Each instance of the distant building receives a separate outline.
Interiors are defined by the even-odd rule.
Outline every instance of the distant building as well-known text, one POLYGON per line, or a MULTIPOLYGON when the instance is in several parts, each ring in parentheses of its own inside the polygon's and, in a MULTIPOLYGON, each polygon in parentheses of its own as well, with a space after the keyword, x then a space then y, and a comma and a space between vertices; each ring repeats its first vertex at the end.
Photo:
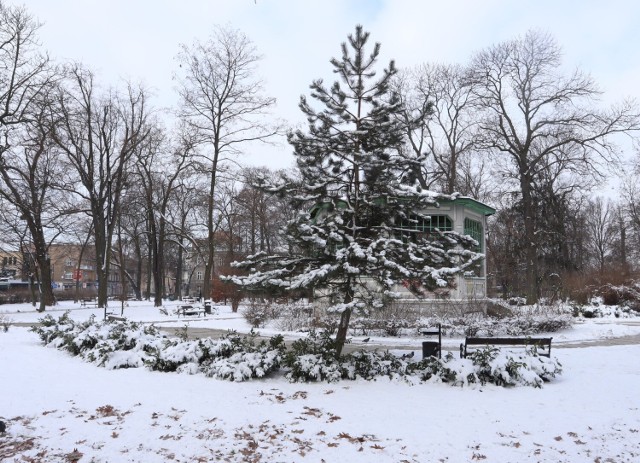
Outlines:
MULTIPOLYGON (((438 207, 428 208, 420 212, 429 215, 429 219, 410 224, 412 229, 418 229, 426 234, 433 232, 436 228, 443 232, 453 231, 463 235, 470 236, 478 242, 475 252, 486 253, 487 218, 497 212, 488 205, 468 197, 459 197, 452 200, 440 200, 438 207)), ((440 295, 433 292, 423 291, 419 288, 411 288, 408 282, 402 287, 396 288, 399 292, 407 294, 407 297, 417 297, 421 299, 442 299, 459 300, 482 299, 487 297, 487 286, 486 257, 480 264, 473 269, 462 274, 458 274, 454 281, 454 288, 446 288, 447 295, 440 295)))
POLYGON ((8 251, 0 250, 0 278, 15 280, 21 280, 23 275, 23 261, 21 253, 18 251, 8 251))
MULTIPOLYGON (((230 237, 227 233, 218 231, 215 235, 214 270, 213 280, 221 274, 226 274, 232 261, 239 260, 245 257, 244 244, 239 236, 230 237)), ((193 246, 190 247, 183 260, 182 285, 181 291, 183 295, 210 297, 203 294, 205 267, 205 256, 198 254, 193 246)), ((203 240, 200 244, 200 249, 206 249, 206 244, 203 240)), ((212 286, 212 290, 215 290, 214 286, 215 282, 212 286)))
POLYGON ((96 267, 93 248, 87 247, 84 252, 81 263, 79 261, 81 249, 81 245, 71 244, 52 244, 49 248, 49 254, 51 262, 52 283, 57 290, 68 290, 75 289, 78 282, 81 289, 97 289, 97 284, 96 267))

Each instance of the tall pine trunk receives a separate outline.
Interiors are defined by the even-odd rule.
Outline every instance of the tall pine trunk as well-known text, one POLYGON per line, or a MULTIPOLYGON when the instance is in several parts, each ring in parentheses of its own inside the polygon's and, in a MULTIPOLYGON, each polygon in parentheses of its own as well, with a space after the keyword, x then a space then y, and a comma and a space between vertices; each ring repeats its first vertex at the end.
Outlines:
MULTIPOLYGON (((349 307, 342 312, 336 336, 335 344, 336 346, 336 357, 340 358, 344 345, 346 342, 352 309, 349 307)), ((354 300, 354 291, 351 283, 351 279, 349 276, 345 283, 345 292, 344 301, 345 305, 349 305, 354 300)))

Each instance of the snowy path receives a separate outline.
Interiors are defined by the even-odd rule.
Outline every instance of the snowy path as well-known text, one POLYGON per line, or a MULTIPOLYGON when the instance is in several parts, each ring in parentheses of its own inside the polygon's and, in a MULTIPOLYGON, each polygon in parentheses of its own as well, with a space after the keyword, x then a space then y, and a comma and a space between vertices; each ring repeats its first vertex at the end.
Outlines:
MULTIPOLYGON (((640 344, 640 320, 628 319, 607 319, 594 321, 594 324, 603 326, 614 325, 637 328, 639 332, 635 334, 619 335, 607 334, 603 337, 565 340, 553 339, 552 349, 562 348, 601 347, 611 346, 634 345, 640 344)), ((419 351, 421 347, 421 339, 384 338, 380 337, 365 343, 355 336, 350 344, 345 345, 345 352, 351 351, 363 348, 369 350, 381 349, 395 351, 419 351)), ((180 319, 177 323, 188 323, 187 333, 189 338, 204 338, 209 337, 218 338, 228 333, 228 329, 208 328, 197 326, 214 318, 204 318, 180 319)), ((159 325, 160 329, 170 335, 174 335, 177 330, 183 329, 185 325, 176 325, 172 327, 167 326, 167 319, 144 321, 144 323, 154 323, 159 325)), ((443 338, 443 351, 457 352, 462 339, 457 338, 443 338)), ((28 322, 11 322, 11 326, 22 327, 29 327, 38 323, 28 322)), ((284 337, 288 342, 301 336, 291 333, 284 337)), ((216 317, 215 321, 233 320, 233 318, 216 317)), ((272 334, 258 338, 268 339, 272 334)), ((247 328, 238 332, 248 332, 247 328)), ((554 337, 554 332, 549 334, 554 337)), ((65 311, 57 310, 61 313, 65 311)))

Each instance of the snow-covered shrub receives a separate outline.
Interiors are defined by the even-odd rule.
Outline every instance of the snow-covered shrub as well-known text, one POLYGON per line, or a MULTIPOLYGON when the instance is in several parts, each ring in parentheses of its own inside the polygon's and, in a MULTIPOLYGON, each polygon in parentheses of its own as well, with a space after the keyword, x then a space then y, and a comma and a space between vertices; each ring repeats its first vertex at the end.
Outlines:
POLYGON ((326 331, 321 331, 311 330, 306 338, 302 338, 293 342, 290 349, 285 355, 283 364, 290 370, 285 376, 292 382, 321 381, 335 382, 343 377, 340 361, 336 357, 336 345, 330 334, 326 331))
POLYGON ((289 370, 285 377, 292 382, 299 382, 320 381, 335 382, 342 379, 343 375, 341 363, 336 358, 324 357, 319 354, 301 354, 303 355, 288 356, 286 364, 289 370))
POLYGON ((88 329, 98 334, 98 341, 94 348, 87 352, 83 357, 96 364, 111 369, 138 367, 144 366, 152 356, 152 352, 158 348, 164 338, 153 325, 148 326, 126 321, 127 322, 103 322, 88 329))
POLYGON ((227 358, 218 358, 202 368, 203 372, 208 376, 237 382, 264 377, 278 370, 280 366, 282 356, 279 349, 261 349, 254 352, 243 352, 237 353, 227 358))
POLYGON ((94 318, 82 323, 75 323, 65 314, 56 320, 47 315, 35 330, 46 345, 67 351, 97 365, 110 369, 146 366, 152 370, 194 374, 201 373, 214 378, 236 381, 262 378, 283 368, 289 381, 335 381, 360 378, 370 380, 382 377, 411 382, 444 382, 452 385, 481 384, 491 383, 499 385, 526 385, 538 387, 561 372, 561 365, 555 360, 538 356, 534 348, 516 355, 489 348, 477 350, 466 359, 456 359, 450 353, 441 360, 432 357, 417 362, 385 352, 360 350, 336 359, 335 342, 329 333, 312 331, 308 337, 295 341, 287 353, 282 335, 259 341, 255 332, 246 337, 232 331, 218 341, 210 338, 191 340, 165 337, 153 326, 145 326, 130 322, 96 322, 94 318))
POLYGON ((255 378, 261 378, 278 370, 281 364, 285 348, 283 337, 279 335, 272 337, 268 341, 262 340, 256 344, 256 335, 253 331, 247 336, 241 336, 234 332, 231 332, 218 342, 218 347, 208 349, 209 358, 201 362, 199 369, 207 376, 239 382, 255 378))
POLYGON ((265 327, 268 322, 275 318, 274 309, 270 303, 251 302, 248 306, 243 309, 242 314, 247 323, 253 328, 258 328, 265 327))
POLYGON ((640 315, 640 301, 626 301, 622 307, 623 309, 627 309, 629 314, 636 315, 636 316, 640 315))
POLYGON ((511 316, 490 317, 480 313, 469 313, 464 315, 444 317, 430 317, 422 320, 423 326, 434 326, 440 323, 443 331, 443 335, 460 337, 465 336, 530 336, 542 333, 551 333, 570 328, 573 322, 572 309, 569 305, 538 306, 515 307, 511 316))
POLYGON ((593 306, 576 306, 573 313, 575 317, 592 318, 599 318, 603 315, 602 311, 599 307, 593 306))
POLYGON ((192 374, 203 373, 208 376, 226 380, 239 381, 262 377, 275 371, 279 368, 284 349, 284 342, 282 336, 276 336, 267 341, 256 342, 256 335, 253 331, 247 336, 242 336, 235 332, 231 331, 217 341, 210 338, 192 340, 170 339, 164 340, 161 347, 153 350, 152 356, 146 363, 150 369, 160 371, 174 371, 192 374))
POLYGON ((475 350, 467 358, 473 363, 475 379, 472 375, 466 377, 467 382, 477 382, 481 384, 491 383, 501 386, 510 386, 521 385, 537 387, 541 387, 544 382, 549 380, 562 372, 562 366, 556 359, 552 359, 538 355, 535 347, 529 348, 518 354, 491 347, 475 350))
POLYGON ((396 378, 405 375, 410 364, 409 362, 392 354, 387 351, 381 352, 360 350, 352 353, 345 357, 342 363, 343 377, 349 379, 361 378, 371 380, 380 377, 396 378))
MULTIPOLYGON (((72 331, 75 327, 75 323, 69 316, 69 311, 63 313, 57 320, 48 314, 39 320, 39 324, 30 329, 37 334, 45 345, 48 345, 57 339, 64 341, 63 339, 66 334, 72 331)), ((56 344, 55 348, 59 346, 60 341, 56 344)))
POLYGON ((418 313, 409 305, 398 303, 393 303, 379 309, 372 309, 364 316, 357 316, 351 323, 351 327, 354 334, 371 335, 399 336, 403 331, 409 331, 413 329, 417 329, 420 325, 418 313))
POLYGON ((0 314, 0 325, 1 331, 6 332, 8 332, 10 324, 10 320, 6 315, 2 314, 0 314))
POLYGON ((149 352, 159 343, 162 337, 154 326, 144 326, 131 322, 96 322, 93 316, 87 322, 77 323, 68 317, 68 313, 64 313, 57 321, 49 315, 40 320, 40 325, 33 328, 45 345, 65 350, 90 362, 112 369, 142 366, 150 356, 149 352))
POLYGON ((460 376, 456 369, 450 367, 456 360, 450 352, 442 359, 433 357, 429 357, 418 362, 415 362, 408 365, 407 372, 410 375, 417 376, 421 381, 442 382, 453 384, 457 384, 457 377, 460 376))
POLYGON ((602 298, 604 305, 612 306, 630 302, 640 302, 640 285, 636 283, 625 285, 617 285, 607 284, 599 288, 597 292, 602 298))
POLYGON ((293 331, 306 330, 320 325, 314 319, 314 315, 322 312, 313 305, 303 301, 298 301, 286 304, 273 304, 273 312, 276 317, 276 327, 281 330, 286 331, 293 331))

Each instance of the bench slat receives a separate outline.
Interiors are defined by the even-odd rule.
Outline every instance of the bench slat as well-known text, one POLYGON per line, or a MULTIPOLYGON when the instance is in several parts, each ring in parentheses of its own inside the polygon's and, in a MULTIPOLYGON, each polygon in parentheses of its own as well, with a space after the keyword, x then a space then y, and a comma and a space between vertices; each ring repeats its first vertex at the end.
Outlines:
POLYGON ((466 345, 481 345, 485 344, 502 345, 547 345, 551 343, 552 338, 501 338, 479 337, 470 337, 466 338, 466 345))
POLYGON ((552 338, 504 338, 482 337, 467 337, 464 344, 460 345, 460 358, 466 358, 469 353, 467 347, 470 346, 488 346, 492 345, 501 346, 535 346, 545 349, 545 351, 538 354, 542 356, 550 357, 551 346, 552 338))

